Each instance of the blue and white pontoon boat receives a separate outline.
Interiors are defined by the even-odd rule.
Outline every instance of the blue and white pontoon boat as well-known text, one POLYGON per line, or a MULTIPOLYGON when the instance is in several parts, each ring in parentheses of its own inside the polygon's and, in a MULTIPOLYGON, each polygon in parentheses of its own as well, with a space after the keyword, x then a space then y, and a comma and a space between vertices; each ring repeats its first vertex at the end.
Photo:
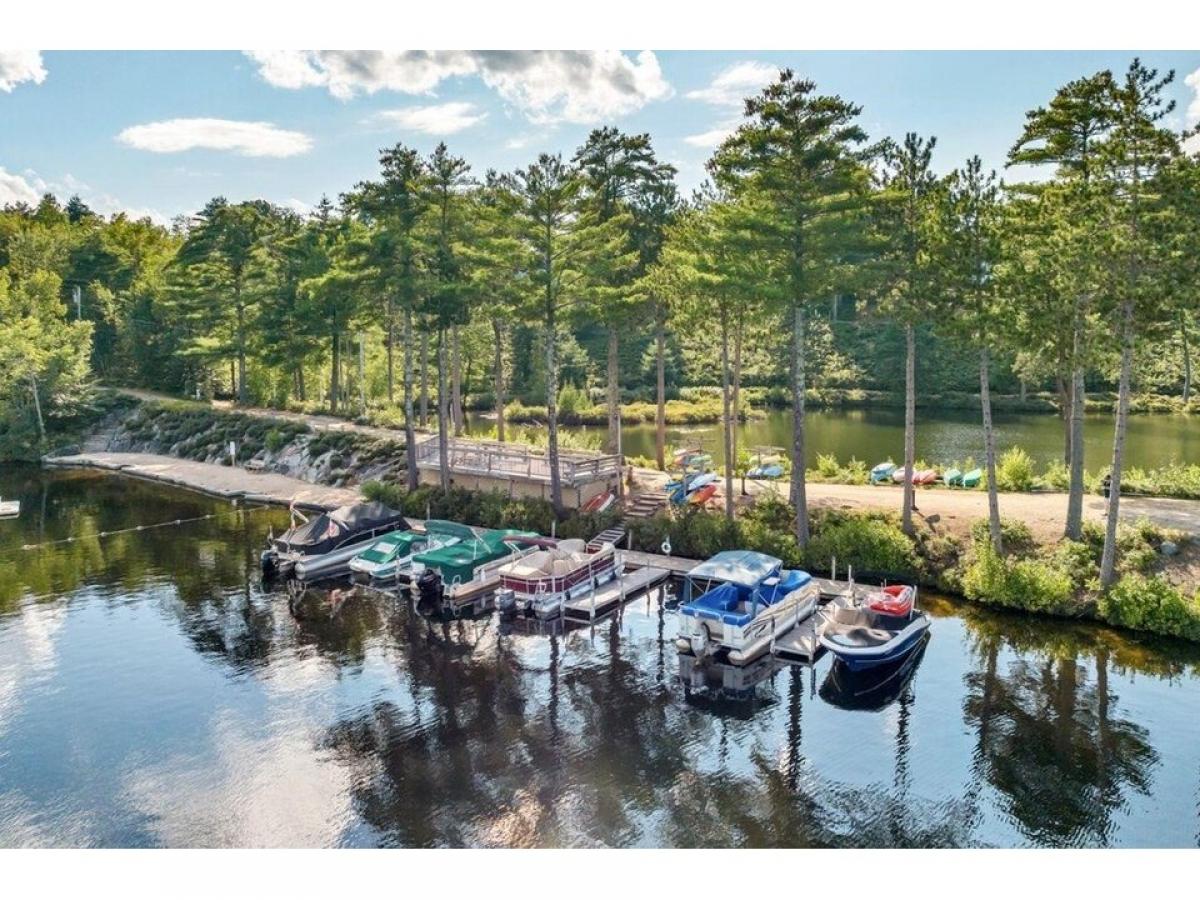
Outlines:
POLYGON ((816 584, 808 573, 797 570, 785 570, 778 558, 752 551, 724 551, 697 566, 685 575, 677 646, 680 651, 701 657, 724 653, 730 662, 740 666, 769 650, 773 639, 813 614, 818 604, 819 592, 816 584))

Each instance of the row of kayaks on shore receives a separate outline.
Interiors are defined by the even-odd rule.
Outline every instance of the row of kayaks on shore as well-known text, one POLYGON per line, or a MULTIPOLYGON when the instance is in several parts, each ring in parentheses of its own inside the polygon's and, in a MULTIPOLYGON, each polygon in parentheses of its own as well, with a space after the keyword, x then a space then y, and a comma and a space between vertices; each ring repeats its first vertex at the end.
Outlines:
MULTIPOLYGON (((487 596, 488 605, 549 619, 561 615, 567 604, 624 575, 624 558, 610 542, 547 538, 530 531, 477 529, 449 521, 429 520, 420 528, 412 527, 402 514, 380 503, 361 503, 304 518, 278 537, 272 535, 261 560, 264 573, 309 581, 350 574, 358 581, 412 585, 421 610, 428 613, 457 612, 459 602, 487 596)), ((911 651, 928 630, 930 620, 916 608, 916 587, 894 585, 864 594, 852 592, 821 607, 818 583, 805 571, 784 568, 780 559, 754 551, 724 551, 693 567, 684 577, 677 648, 700 658, 717 657, 740 666, 766 653, 776 639, 813 616, 820 616, 816 631, 822 646, 852 669, 864 669, 893 662, 911 651)))
MULTIPOLYGON (((950 468, 941 473, 934 469, 913 470, 912 480, 915 485, 930 485, 941 483, 950 486, 969 488, 977 487, 983 479, 983 471, 977 468, 964 472, 957 468, 950 468)), ((880 463, 871 470, 868 481, 872 484, 889 483, 903 484, 905 479, 905 469, 889 461, 880 463)))

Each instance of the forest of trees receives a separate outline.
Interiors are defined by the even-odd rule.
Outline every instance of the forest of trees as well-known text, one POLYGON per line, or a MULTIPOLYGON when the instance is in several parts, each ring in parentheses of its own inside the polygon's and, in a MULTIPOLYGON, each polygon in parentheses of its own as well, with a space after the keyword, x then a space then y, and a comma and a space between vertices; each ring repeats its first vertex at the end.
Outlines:
MULTIPOLYGON (((1192 397, 1192 342, 1200 309, 1200 161, 1182 151, 1184 136, 1167 128, 1166 76, 1134 62, 1125 73, 1101 72, 1069 83, 1028 115, 1008 157, 1036 179, 1004 182, 973 157, 938 177, 936 137, 912 134, 878 141, 864 131, 857 106, 786 70, 758 95, 747 99, 741 124, 712 155, 705 185, 691 197, 679 196, 673 168, 659 159, 648 136, 597 128, 571 157, 544 154, 516 172, 477 172, 443 144, 425 156, 401 144, 380 152, 378 173, 305 215, 259 200, 217 199, 168 228, 118 215, 101 218, 76 197, 0 210, 0 438, 48 447, 56 423, 69 419, 95 382, 143 386, 190 396, 228 395, 241 404, 301 405, 354 414, 364 405, 393 408, 409 432, 428 425, 444 440, 464 427, 464 409, 473 402, 495 410, 498 437, 505 437, 504 407, 513 399, 546 407, 550 457, 558 454, 558 406, 585 391, 606 406, 611 436, 621 402, 635 397, 658 402, 659 463, 664 453, 663 403, 685 385, 720 386, 726 423, 738 416, 741 387, 766 384, 790 395, 795 412, 791 493, 797 539, 807 539, 804 400, 811 387, 860 387, 905 392, 907 466, 913 465, 918 391, 978 391, 990 471, 994 466, 989 391, 1054 390, 1069 413, 1067 435, 1072 487, 1067 534, 1079 537, 1083 490, 1082 414, 1088 391, 1118 390, 1111 477, 1119 489, 1126 419, 1133 390, 1192 397)), ((1103 578, 1112 578, 1117 504, 1112 504, 1103 578)), ((992 495, 992 538, 1001 551, 1000 518, 992 495)), ((902 509, 911 528, 911 484, 902 509)))

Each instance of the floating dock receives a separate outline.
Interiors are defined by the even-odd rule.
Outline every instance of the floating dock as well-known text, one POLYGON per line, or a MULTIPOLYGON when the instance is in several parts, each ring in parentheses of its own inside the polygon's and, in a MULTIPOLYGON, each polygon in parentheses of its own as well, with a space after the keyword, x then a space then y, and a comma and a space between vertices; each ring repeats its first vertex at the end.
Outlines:
POLYGON ((666 582, 672 575, 667 569, 650 566, 645 566, 627 572, 581 596, 564 603, 562 617, 574 621, 593 621, 630 599, 666 582))

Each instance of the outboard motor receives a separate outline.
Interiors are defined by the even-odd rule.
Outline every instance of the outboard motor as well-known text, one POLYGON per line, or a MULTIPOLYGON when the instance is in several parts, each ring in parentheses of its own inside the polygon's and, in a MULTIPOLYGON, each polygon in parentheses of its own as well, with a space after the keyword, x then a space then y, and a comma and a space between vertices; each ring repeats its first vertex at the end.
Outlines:
POLYGON ((517 612, 517 605, 514 591, 510 589, 499 589, 496 594, 496 604, 502 616, 507 617, 515 616, 517 612))
POLYGON ((414 585, 418 612, 427 616, 433 615, 440 610, 442 602, 443 588, 441 576, 436 570, 427 569, 415 577, 414 585))

